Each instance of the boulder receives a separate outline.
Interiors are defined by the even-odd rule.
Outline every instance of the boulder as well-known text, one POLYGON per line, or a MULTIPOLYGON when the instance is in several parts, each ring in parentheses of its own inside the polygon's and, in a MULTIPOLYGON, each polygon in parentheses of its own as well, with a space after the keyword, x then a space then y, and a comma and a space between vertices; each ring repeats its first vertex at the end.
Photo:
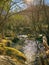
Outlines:
POLYGON ((0 55, 0 65, 17 65, 15 63, 10 57, 6 56, 0 55))

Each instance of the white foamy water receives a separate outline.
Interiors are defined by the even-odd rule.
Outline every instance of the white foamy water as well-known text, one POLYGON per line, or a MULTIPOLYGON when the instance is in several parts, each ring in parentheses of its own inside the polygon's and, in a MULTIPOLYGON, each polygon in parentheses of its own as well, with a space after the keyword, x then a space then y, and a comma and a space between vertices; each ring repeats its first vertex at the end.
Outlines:
POLYGON ((26 43, 24 47, 23 46, 24 53, 27 59, 28 64, 34 61, 35 60, 35 56, 37 51, 37 45, 35 41, 29 40, 25 40, 25 44, 26 43))

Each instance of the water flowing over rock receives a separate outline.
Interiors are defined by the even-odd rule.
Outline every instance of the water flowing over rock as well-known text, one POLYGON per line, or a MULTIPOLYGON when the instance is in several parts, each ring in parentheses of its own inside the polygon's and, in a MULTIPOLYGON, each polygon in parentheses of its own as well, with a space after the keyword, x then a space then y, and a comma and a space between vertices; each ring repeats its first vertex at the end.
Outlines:
POLYGON ((37 46, 36 41, 30 40, 25 40, 25 44, 23 48, 24 52, 25 55, 27 59, 27 63, 29 64, 35 60, 35 56, 37 51, 37 46))

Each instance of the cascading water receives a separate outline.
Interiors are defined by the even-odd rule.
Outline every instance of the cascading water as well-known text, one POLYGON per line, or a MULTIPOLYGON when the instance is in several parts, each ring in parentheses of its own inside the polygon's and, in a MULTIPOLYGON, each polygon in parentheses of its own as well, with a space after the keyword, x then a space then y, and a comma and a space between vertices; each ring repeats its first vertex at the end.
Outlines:
POLYGON ((31 65, 31 64, 35 59, 36 55, 35 57, 37 50, 37 45, 35 41, 29 40, 25 40, 25 44, 23 48, 25 56, 26 56, 27 60, 27 64, 30 65, 31 65))
MULTIPOLYGON (((25 37, 25 38, 21 38, 21 41, 23 39, 23 43, 24 43, 22 47, 22 49, 26 57, 26 60, 28 61, 24 62, 28 65, 43 65, 43 63, 45 63, 46 60, 46 64, 47 62, 46 58, 47 59, 45 52, 45 49, 42 42, 41 43, 39 39, 39 42, 38 40, 34 41, 36 40, 32 40, 30 39, 29 41, 29 39, 25 37), (44 62, 42 61, 43 59, 44 61, 44 62)), ((48 65, 49 65, 49 64, 48 63, 48 65)))

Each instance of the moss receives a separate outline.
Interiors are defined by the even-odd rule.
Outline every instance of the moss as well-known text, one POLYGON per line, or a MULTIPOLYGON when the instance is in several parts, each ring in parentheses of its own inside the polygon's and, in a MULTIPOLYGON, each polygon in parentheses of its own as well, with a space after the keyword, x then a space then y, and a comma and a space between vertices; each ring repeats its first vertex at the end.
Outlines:
POLYGON ((7 47, 11 46, 12 42, 11 40, 2 39, 0 43, 0 47, 1 45, 5 46, 9 46, 7 47))
POLYGON ((12 51, 9 49, 6 50, 6 55, 11 56, 12 55, 12 51))
POLYGON ((16 49, 9 47, 5 47, 5 50, 10 50, 12 54, 14 54, 22 57, 25 58, 25 55, 23 53, 16 49))
POLYGON ((26 61, 26 58, 24 54, 18 50, 10 47, 0 47, 0 54, 3 54, 4 56, 4 54, 8 56, 18 58, 20 60, 21 59, 25 61, 26 61))

